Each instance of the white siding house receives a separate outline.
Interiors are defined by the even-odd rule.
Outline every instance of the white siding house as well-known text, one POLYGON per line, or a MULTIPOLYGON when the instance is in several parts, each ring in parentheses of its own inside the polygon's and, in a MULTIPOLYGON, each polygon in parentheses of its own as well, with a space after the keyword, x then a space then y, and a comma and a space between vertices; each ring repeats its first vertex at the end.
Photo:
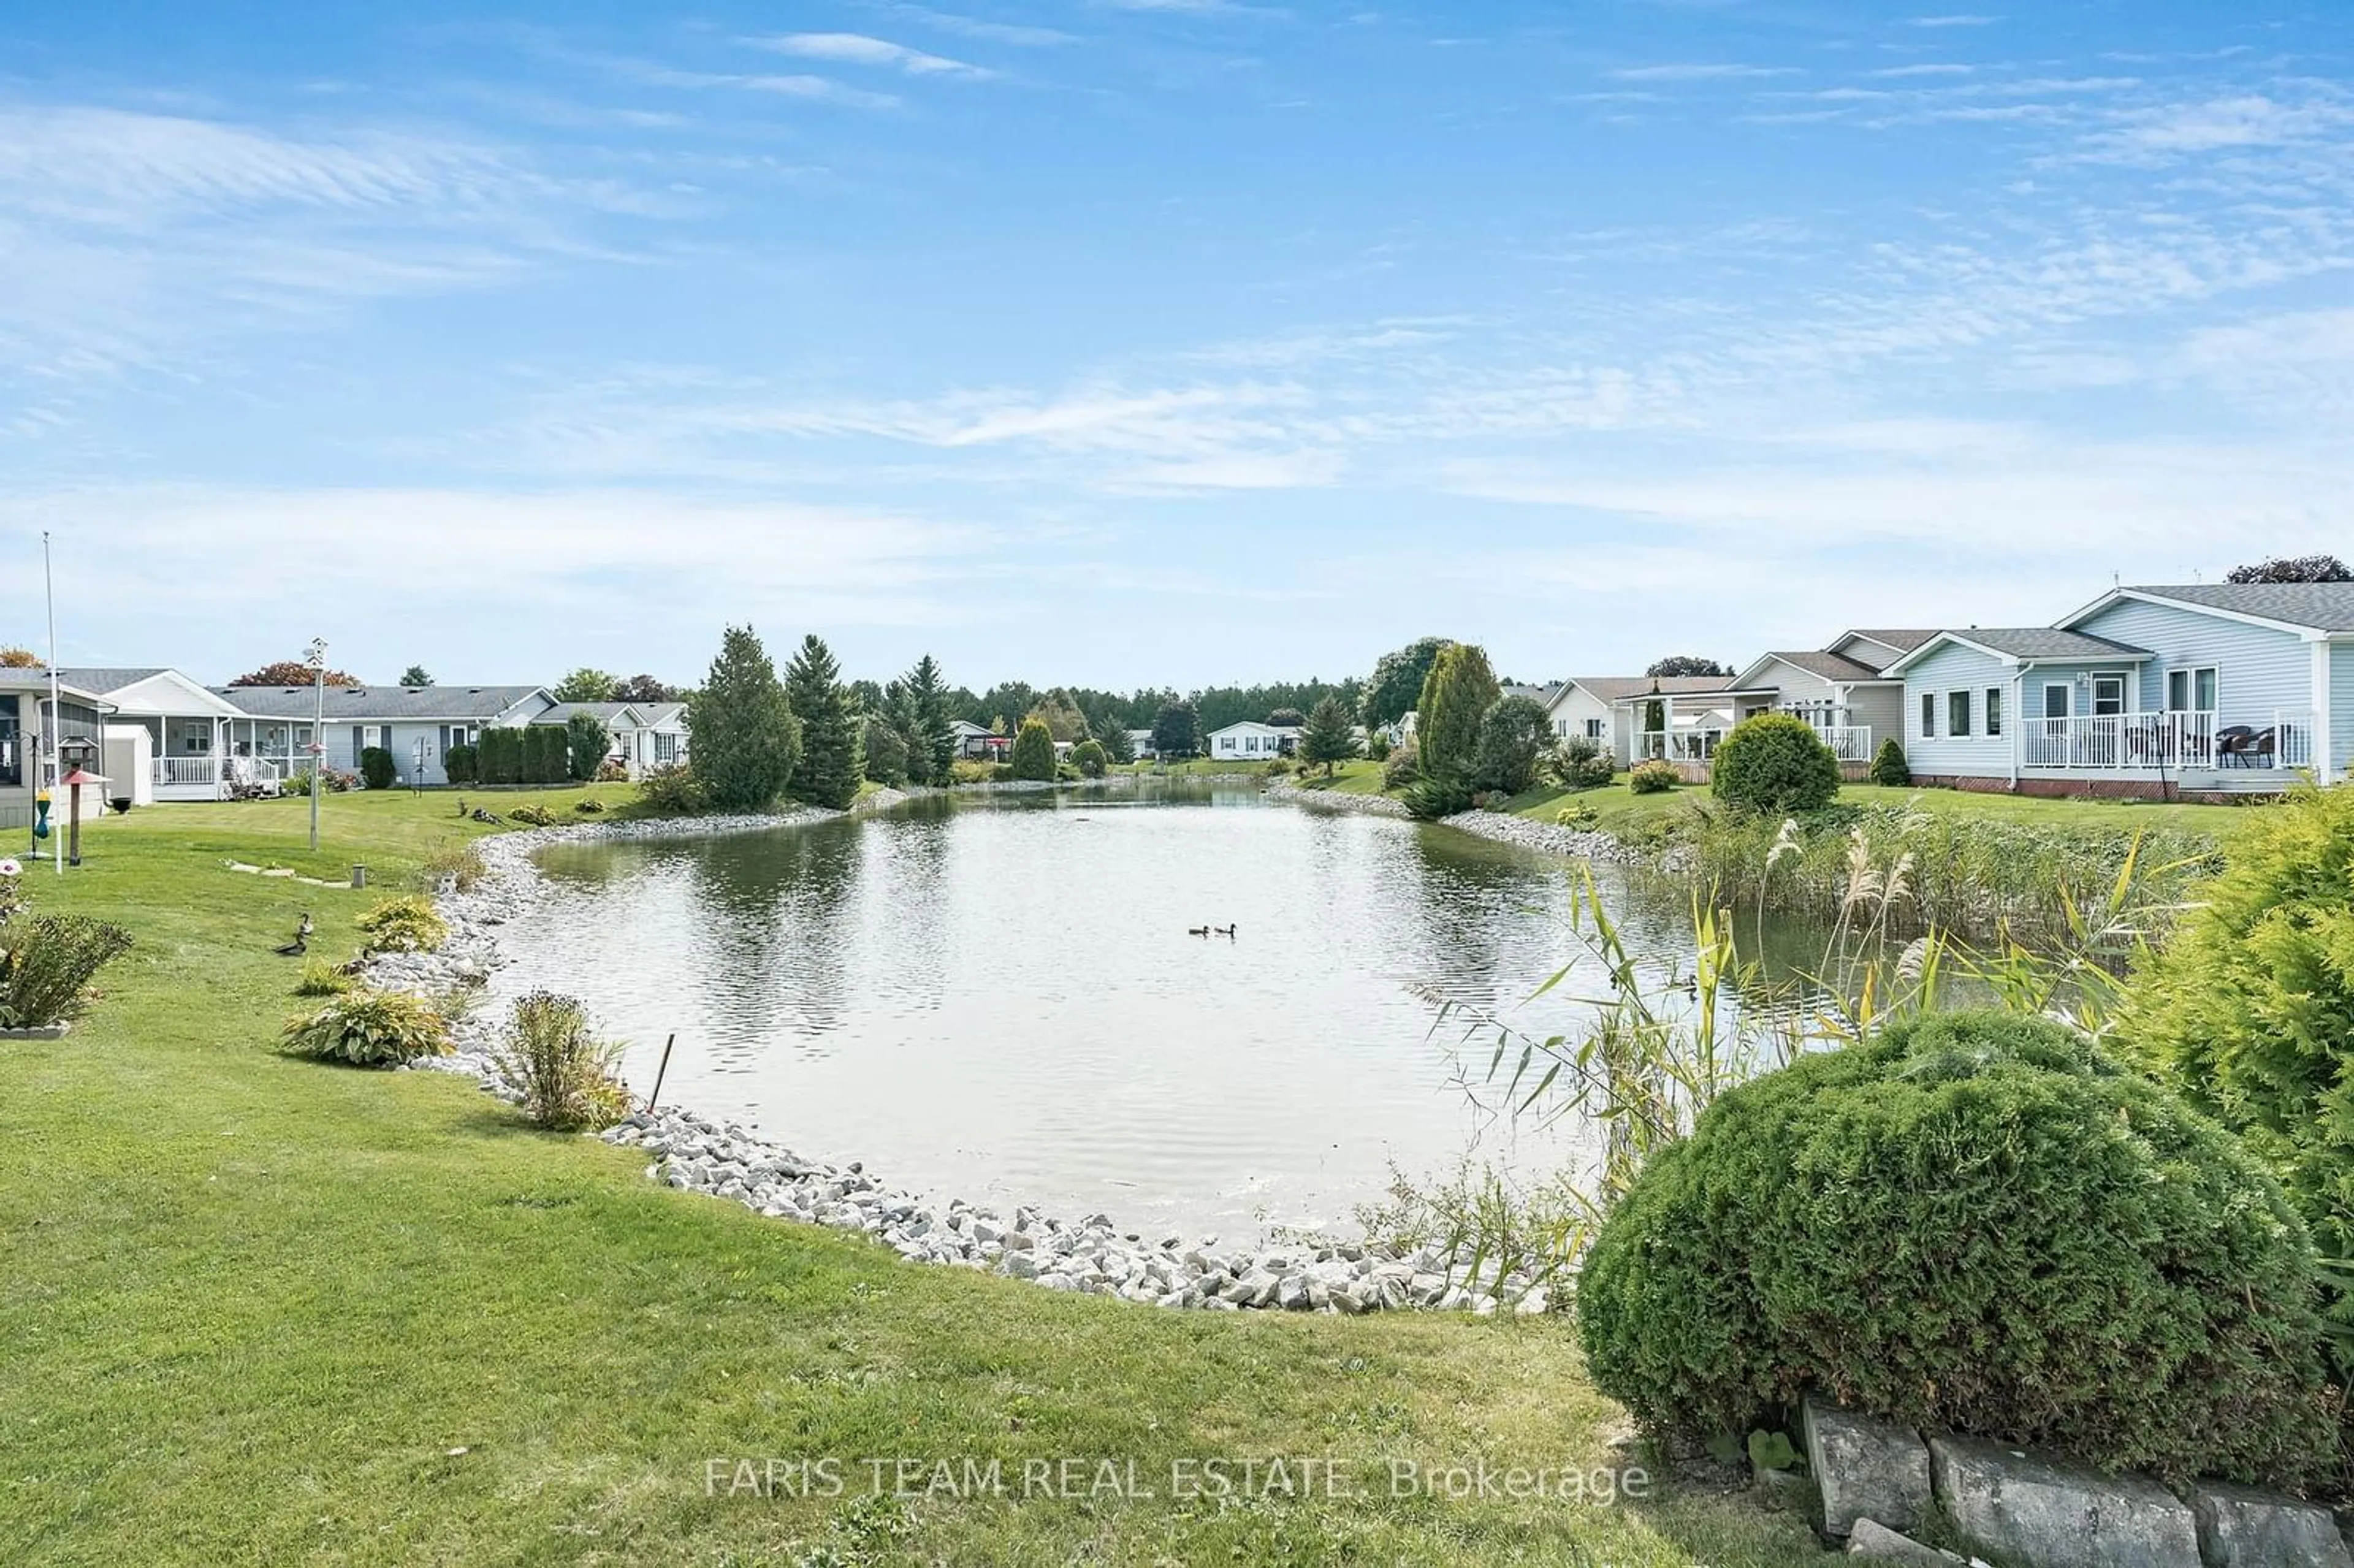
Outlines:
POLYGON ((70 684, 103 696, 112 711, 106 715, 107 772, 119 793, 139 804, 161 801, 212 800, 223 798, 221 759, 227 749, 228 726, 240 715, 239 708, 187 675, 167 667, 60 669, 60 676, 70 684), (143 742, 132 733, 143 731, 143 742))
POLYGON ((604 725, 609 736, 608 759, 620 764, 628 779, 634 781, 662 769, 684 764, 687 753, 685 705, 676 702, 655 703, 557 703, 530 720, 535 725, 566 726, 575 712, 587 712, 604 725))
POLYGON ((1969 788, 2126 795, 2223 794, 2276 790, 2302 771, 2334 779, 2346 771, 2354 733, 2354 584, 2129 586, 2113 590, 2051 628, 1946 630, 1898 662, 1908 702, 1908 760, 1916 778, 1969 788))
POLYGON ((1208 756, 1218 760, 1262 761, 1282 755, 1288 741, 1298 734, 1296 729, 1277 727, 1254 721, 1245 721, 1214 731, 1206 739, 1208 756))
POLYGON ((525 726, 557 705, 544 688, 531 685, 472 686, 454 685, 324 688, 325 726, 313 751, 313 718, 320 696, 312 686, 213 687, 243 715, 230 724, 227 769, 255 774, 263 783, 281 781, 310 768, 315 756, 333 769, 355 773, 362 749, 379 746, 392 752, 400 782, 432 786, 448 782, 441 763, 451 746, 475 743, 484 728, 525 726))
MULTIPOLYGON (((52 710, 50 673, 44 669, 0 668, 0 828, 28 831, 36 820, 36 795, 52 780, 50 731, 60 747, 79 740, 102 746, 104 723, 111 706, 102 695, 58 676, 57 707, 52 710)), ((104 802, 85 792, 82 815, 87 819, 104 810, 104 802)), ((110 785, 101 793, 127 795, 130 791, 110 785)), ((65 808, 60 802, 52 820, 61 820, 65 808)))

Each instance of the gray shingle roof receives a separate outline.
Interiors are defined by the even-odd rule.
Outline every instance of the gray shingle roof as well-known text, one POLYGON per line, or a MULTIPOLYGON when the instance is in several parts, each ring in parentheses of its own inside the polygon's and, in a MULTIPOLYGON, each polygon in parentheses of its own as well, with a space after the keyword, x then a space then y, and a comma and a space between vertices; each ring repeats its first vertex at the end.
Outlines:
POLYGON ((1947 634, 2003 654, 2028 659, 2137 659, 2148 657, 2147 651, 2103 638, 2047 627, 1988 629, 1984 628, 1954 629, 1947 634))
POLYGON ((1826 651, 1773 652, 1766 656, 1835 682, 1860 682, 1875 681, 1882 678, 1879 670, 1872 664, 1826 651))
POLYGON ((1862 638, 1896 649, 1900 652, 1909 652, 1937 634, 1936 629, 1851 629, 1842 636, 1862 638))
POLYGON ((60 667, 58 673, 61 681, 101 694, 108 694, 165 673, 164 667, 121 668, 60 667))
POLYGON ((1638 675, 1613 677, 1574 677, 1564 684, 1581 687, 1601 702, 1608 704, 1649 694, 1655 688, 1661 695, 1677 695, 1733 690, 1734 676, 1692 676, 1652 677, 1638 675))
POLYGON ((2189 604, 2260 617, 2313 630, 2334 632, 2354 631, 2354 583, 2291 583, 2287 584, 2209 584, 2132 587, 2127 591, 2168 599, 2189 604))
MULTIPOLYGON (((467 686, 451 684, 423 687, 372 686, 347 688, 330 685, 324 691, 325 722, 394 722, 477 721, 493 718, 544 692, 535 685, 467 686)), ((255 717, 305 719, 313 715, 315 695, 312 686, 212 687, 212 691, 255 717)))

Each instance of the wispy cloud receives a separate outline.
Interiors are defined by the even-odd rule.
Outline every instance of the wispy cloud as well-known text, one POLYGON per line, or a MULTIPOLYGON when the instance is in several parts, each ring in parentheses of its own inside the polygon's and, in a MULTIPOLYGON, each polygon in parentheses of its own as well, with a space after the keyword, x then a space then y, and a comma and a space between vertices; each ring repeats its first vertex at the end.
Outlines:
POLYGON ((887 1, 883 6, 889 14, 961 37, 1023 48, 1047 48, 1077 42, 1074 35, 1046 26, 1006 23, 938 11, 912 4, 892 4, 887 1))
POLYGON ((1673 62, 1619 69, 1608 72, 1613 79, 1629 81, 1698 81, 1781 77, 1800 74, 1797 68, 1717 62, 1673 62))
POLYGON ((900 107, 903 101, 896 95, 860 89, 811 73, 774 74, 704 72, 668 67, 641 65, 627 68, 630 75, 647 85, 686 90, 733 90, 779 95, 812 101, 868 110, 889 110, 900 107))
POLYGON ((846 33, 804 33, 746 40, 754 46, 795 57, 894 69, 916 76, 938 75, 981 79, 994 74, 983 68, 869 36, 846 33))
POLYGON ((1909 26, 1921 28, 1944 28, 1985 26, 1996 24, 2001 19, 1996 16, 1978 14, 1947 14, 1918 16, 1909 19, 1909 26))
POLYGON ((1948 63, 1921 63, 1873 70, 1865 74, 1875 79, 1897 79, 1968 76, 1975 73, 1978 68, 1967 64, 1948 63))

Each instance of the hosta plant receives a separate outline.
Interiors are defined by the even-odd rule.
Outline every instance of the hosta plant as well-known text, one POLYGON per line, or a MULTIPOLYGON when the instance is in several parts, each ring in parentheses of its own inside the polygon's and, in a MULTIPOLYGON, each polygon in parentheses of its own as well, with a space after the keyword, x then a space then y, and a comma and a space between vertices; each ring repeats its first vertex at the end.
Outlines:
POLYGON ((333 1000, 315 1012, 289 1020, 283 1037, 285 1048, 293 1054, 366 1066, 394 1066, 423 1057, 449 1054, 451 1049, 447 1024, 440 1012, 428 1000, 407 992, 355 991, 333 1000))
POLYGON ((384 901, 360 916, 356 923, 373 950, 387 952, 421 952, 439 948, 449 935, 448 927, 429 900, 418 895, 402 895, 384 901))

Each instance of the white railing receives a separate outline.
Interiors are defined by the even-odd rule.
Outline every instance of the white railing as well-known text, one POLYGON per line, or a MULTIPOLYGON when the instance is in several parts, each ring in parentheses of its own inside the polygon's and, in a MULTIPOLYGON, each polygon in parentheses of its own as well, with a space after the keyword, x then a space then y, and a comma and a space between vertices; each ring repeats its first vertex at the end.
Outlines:
POLYGON ((217 786, 219 776, 218 760, 211 755, 161 756, 154 758, 153 781, 158 787, 188 787, 209 788, 217 786))
POLYGON ((1638 759, 1662 759, 1678 762, 1704 762, 1712 758, 1718 745, 1727 732, 1720 727, 1671 731, 1645 731, 1638 734, 1638 759))
POLYGON ((1812 726, 1841 763, 1868 763, 1872 758, 1872 729, 1869 726, 1817 724, 1812 726))
POLYGON ((2028 720, 2023 733, 2022 765, 2030 768, 2113 769, 2155 772, 2236 768, 2285 769, 2307 767, 2311 763, 2313 715, 2309 711, 2274 710, 2266 723, 2236 718, 2228 725, 2211 711, 2078 715, 2028 720))

